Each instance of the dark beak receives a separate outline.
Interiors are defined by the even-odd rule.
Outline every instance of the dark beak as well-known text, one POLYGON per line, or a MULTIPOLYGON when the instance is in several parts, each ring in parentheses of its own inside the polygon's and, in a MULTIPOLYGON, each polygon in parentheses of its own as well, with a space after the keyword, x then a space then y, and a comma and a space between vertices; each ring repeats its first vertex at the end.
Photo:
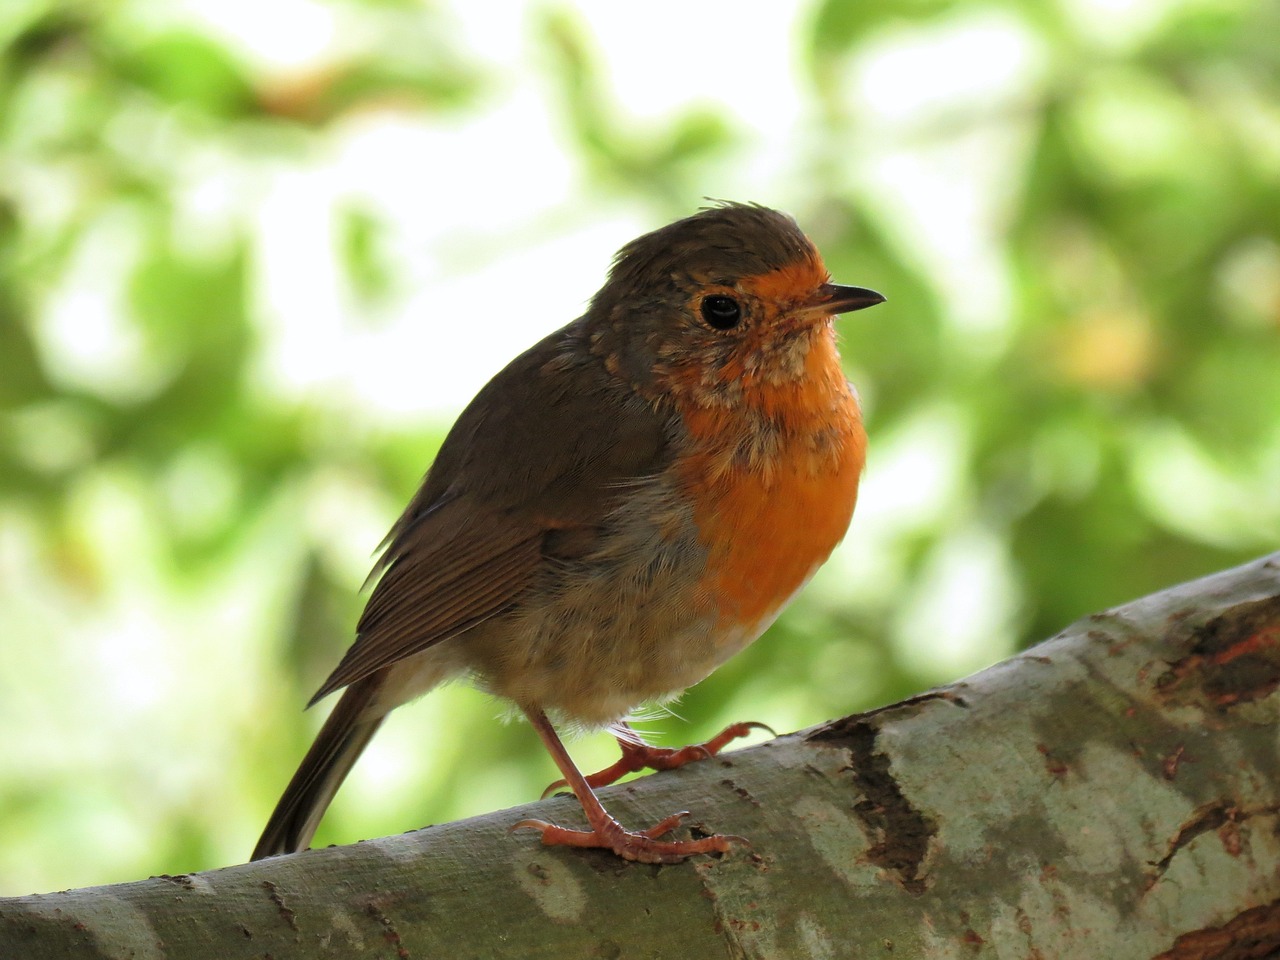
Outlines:
POLYGON ((813 299, 805 306, 807 310, 819 310, 828 314, 836 314, 860 310, 885 302, 886 298, 878 292, 865 288, 826 283, 822 285, 813 299))

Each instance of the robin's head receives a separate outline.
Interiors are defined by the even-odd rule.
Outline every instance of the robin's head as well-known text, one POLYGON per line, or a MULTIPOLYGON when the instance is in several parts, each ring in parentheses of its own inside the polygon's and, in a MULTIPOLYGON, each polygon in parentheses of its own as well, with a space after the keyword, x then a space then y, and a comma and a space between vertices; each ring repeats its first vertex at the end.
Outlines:
POLYGON ((885 298, 867 289, 833 285, 817 250, 789 216, 759 205, 721 203, 638 238, 619 251, 607 282, 593 300, 588 315, 593 347, 615 372, 640 389, 655 387, 708 404, 732 403, 754 384, 770 385, 800 379, 814 337, 831 337, 833 315, 877 304, 885 298))

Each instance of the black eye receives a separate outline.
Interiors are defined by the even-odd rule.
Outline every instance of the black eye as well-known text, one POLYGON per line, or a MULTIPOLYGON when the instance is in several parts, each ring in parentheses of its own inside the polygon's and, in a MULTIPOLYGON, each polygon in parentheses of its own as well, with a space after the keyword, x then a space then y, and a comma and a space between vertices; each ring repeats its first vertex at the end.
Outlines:
POLYGON ((701 314, 704 320, 712 327, 719 330, 727 330, 736 326, 741 318, 741 307, 737 300, 729 296, 713 295, 704 298, 701 304, 701 314))

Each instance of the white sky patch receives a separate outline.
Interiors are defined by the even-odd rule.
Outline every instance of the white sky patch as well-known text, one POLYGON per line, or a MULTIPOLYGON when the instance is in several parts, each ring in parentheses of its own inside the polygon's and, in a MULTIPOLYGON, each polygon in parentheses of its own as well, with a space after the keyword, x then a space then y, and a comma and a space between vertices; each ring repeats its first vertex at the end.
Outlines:
POLYGON ((526 91, 515 90, 457 123, 391 111, 362 113, 337 126, 327 152, 310 166, 276 168, 255 215, 260 257, 254 292, 264 339, 258 373, 267 390, 298 398, 317 391, 344 398, 379 416, 412 418, 454 412, 504 364, 543 335, 579 316, 604 278, 614 249, 653 224, 608 208, 581 209, 574 162, 557 138, 544 107, 526 91), (337 211, 345 205, 361 207, 381 220, 400 289, 396 298, 371 318, 349 294, 338 257, 337 211))
MULTIPOLYGON (((362 150, 343 155, 339 164, 305 171, 280 172, 257 214, 262 269, 255 284, 264 337, 259 372, 266 389, 297 398, 320 390, 390 418, 454 412, 509 360, 549 332, 579 316, 606 274, 613 250, 643 228, 638 220, 571 222, 547 235, 536 222, 553 214, 541 206, 544 196, 532 191, 523 202, 488 204, 494 216, 486 220, 460 191, 437 197, 408 195, 395 207, 394 192, 370 191, 368 184, 411 177, 412 161, 403 159, 386 171, 376 165, 381 152, 362 150), (387 218, 405 287, 404 295, 373 323, 348 296, 337 257, 335 207, 358 183, 387 218), (528 242, 509 238, 522 232, 531 236, 528 242)), ((414 132, 403 131, 388 138, 404 146, 425 144, 414 132)))
POLYGON ((905 667, 923 678, 940 682, 963 676, 1013 653, 1016 646, 1015 617, 1019 592, 1012 564, 999 533, 975 525, 960 529, 941 541, 925 565, 924 571, 900 605, 894 642, 905 667))
POLYGON ((913 535, 937 528, 965 501, 970 441, 960 412, 941 405, 927 408, 891 432, 876 434, 869 448, 868 464, 859 489, 859 503, 848 534, 829 560, 814 576, 809 594, 825 596, 832 603, 882 602, 902 589, 913 535))
POLYGON ((147 10, 146 20, 160 19, 189 20, 200 30, 224 42, 259 69, 268 72, 288 72, 312 68, 334 57, 342 35, 339 29, 338 13, 334 6, 314 0, 154 0, 147 10))
POLYGON ((803 110, 794 69, 793 23, 804 16, 791 4, 756 4, 747 13, 740 3, 723 0, 691 4, 660 0, 645 5, 584 4, 577 10, 595 37, 602 59, 607 55, 610 89, 631 120, 659 121, 692 106, 709 103, 723 109, 743 124, 775 135, 795 125, 803 110))
POLYGON ((161 386, 172 371, 169 364, 149 350, 141 333, 130 319, 125 286, 140 254, 141 238, 137 217, 123 202, 108 210, 85 230, 68 270, 61 276, 44 309, 37 315, 34 333, 46 370, 68 390, 84 389, 119 403, 146 397, 161 386))
POLYGON ((1130 468, 1136 490, 1148 514, 1178 535, 1221 548, 1238 549, 1268 542, 1280 542, 1280 473, 1280 434, 1276 435, 1259 468, 1245 476, 1228 469, 1181 427, 1171 423, 1156 426, 1143 434, 1130 468))
MULTIPOLYGON (((671 117, 702 108, 725 117, 733 131, 746 141, 730 163, 719 168, 704 193, 717 197, 789 207, 787 189, 803 172, 796 169, 807 111, 802 58, 797 45, 797 25, 808 23, 813 2, 756 4, 746 14, 741 4, 726 0, 710 0, 692 4, 663 0, 645 5, 583 3, 577 11, 595 38, 600 63, 607 66, 609 93, 630 129, 662 128, 671 117), (670 29, 677 19, 682 29, 670 29)), ((794 194, 805 192, 797 183, 794 194)))
POLYGON ((530 90, 513 88, 486 102, 473 114, 430 117, 391 110, 361 113, 344 121, 335 130, 326 166, 338 194, 368 200, 412 239, 438 243, 452 231, 503 238, 510 222, 560 205, 574 196, 577 185, 576 161, 560 141, 544 105, 530 90))
POLYGON ((939 19, 928 29, 905 25, 889 30, 860 50, 852 77, 853 89, 870 119, 882 122, 916 124, 941 118, 957 110, 1001 105, 1043 78, 1045 49, 1021 18, 994 11, 970 11, 939 19))
POLYGON ((861 49, 848 72, 847 89, 860 121, 859 159, 849 165, 850 188, 877 207, 886 229, 899 238, 903 254, 921 262, 931 277, 964 347, 975 354, 998 355, 1012 334, 1011 282, 1001 249, 1006 220, 1019 191, 1033 132, 1023 119, 1025 104, 1037 96, 1046 72, 1046 49, 1024 22, 1008 14, 961 12, 928 28, 893 28, 861 49))
POLYGON ((1121 0, 1065 0, 1060 5, 1075 31, 1096 45, 1118 53, 1134 49, 1151 36, 1168 17, 1176 13, 1180 7, 1195 5, 1198 0, 1121 0))

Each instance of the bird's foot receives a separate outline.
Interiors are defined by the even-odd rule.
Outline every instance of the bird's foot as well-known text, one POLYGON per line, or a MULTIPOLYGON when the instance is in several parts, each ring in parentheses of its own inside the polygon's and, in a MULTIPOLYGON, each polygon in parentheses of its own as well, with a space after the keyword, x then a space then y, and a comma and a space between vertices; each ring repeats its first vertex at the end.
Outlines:
MULTIPOLYGON (((760 722, 739 722, 730 725, 708 741, 679 748, 656 747, 618 737, 618 742, 622 752, 620 759, 610 766, 585 778, 592 789, 612 784, 627 774, 647 769, 658 770, 671 770, 692 762, 707 759, 718 754, 723 748, 734 740, 747 736, 752 730, 761 729, 776 737, 772 728, 760 722)), ((563 778, 547 786, 542 795, 543 799, 567 784, 563 778)))
POLYGON ((539 830, 543 845, 606 849, 627 860, 645 863, 679 863, 692 856, 703 854, 728 853, 734 843, 750 846, 746 838, 730 835, 714 835, 693 840, 664 840, 657 839, 671 831, 690 813, 684 811, 669 816, 647 830, 632 832, 625 830, 618 821, 610 817, 590 831, 574 830, 536 819, 528 819, 514 825, 511 831, 526 828, 539 830))

